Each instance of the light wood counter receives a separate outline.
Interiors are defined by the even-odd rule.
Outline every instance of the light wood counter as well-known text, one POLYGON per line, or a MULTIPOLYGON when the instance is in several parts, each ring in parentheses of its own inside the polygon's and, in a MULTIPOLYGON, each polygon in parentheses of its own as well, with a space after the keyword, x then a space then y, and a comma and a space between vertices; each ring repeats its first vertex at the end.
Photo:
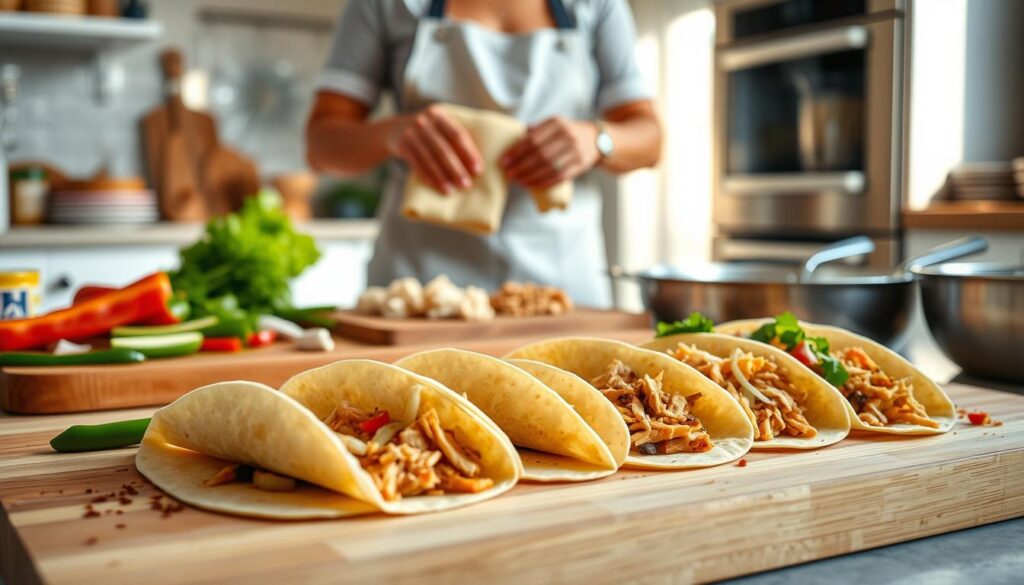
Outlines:
POLYGON ((903 210, 903 226, 908 229, 972 230, 991 231, 1017 231, 1024 232, 1024 201, 953 201, 949 202, 936 202, 921 210, 903 210))

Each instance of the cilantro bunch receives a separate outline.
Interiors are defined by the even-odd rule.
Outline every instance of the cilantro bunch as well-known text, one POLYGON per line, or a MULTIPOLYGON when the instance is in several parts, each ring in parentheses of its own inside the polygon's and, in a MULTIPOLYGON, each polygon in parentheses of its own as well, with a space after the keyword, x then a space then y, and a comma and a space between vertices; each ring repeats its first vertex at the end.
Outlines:
POLYGON ((848 380, 849 374, 840 361, 830 355, 830 342, 825 337, 808 337, 801 327, 797 318, 792 312, 787 311, 775 317, 774 321, 764 324, 751 335, 751 339, 761 342, 783 346, 786 351, 791 353, 803 343, 810 351, 816 360, 816 364, 806 364, 817 370, 820 375, 833 386, 840 387, 848 380))
POLYGON ((311 237, 295 231, 276 194, 266 191, 247 199, 239 212, 211 220, 206 226, 204 236, 194 244, 180 250, 181 267, 170 275, 175 293, 187 298, 194 316, 243 312, 254 315, 286 310, 291 307, 290 282, 319 259, 320 253, 311 237))
POLYGON ((673 323, 658 322, 656 330, 656 337, 663 337, 676 334, 687 333, 701 333, 712 332, 714 329, 714 322, 710 319, 698 312, 693 312, 684 320, 677 321, 673 323))

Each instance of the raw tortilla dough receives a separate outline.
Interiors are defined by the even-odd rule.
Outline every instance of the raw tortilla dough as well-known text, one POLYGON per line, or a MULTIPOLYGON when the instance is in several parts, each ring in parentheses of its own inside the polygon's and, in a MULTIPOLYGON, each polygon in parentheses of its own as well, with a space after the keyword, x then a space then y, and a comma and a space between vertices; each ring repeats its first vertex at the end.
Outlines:
MULTIPOLYGON (((441 225, 480 235, 495 233, 500 226, 507 198, 508 186, 504 173, 498 163, 501 154, 526 132, 526 125, 509 115, 443 103, 442 108, 465 126, 480 150, 484 163, 484 171, 467 190, 454 190, 446 196, 421 180, 415 173, 411 173, 405 187, 402 212, 407 218, 441 225)), ((550 188, 530 190, 539 211, 546 212, 553 208, 566 209, 572 197, 572 181, 565 181, 550 188)))

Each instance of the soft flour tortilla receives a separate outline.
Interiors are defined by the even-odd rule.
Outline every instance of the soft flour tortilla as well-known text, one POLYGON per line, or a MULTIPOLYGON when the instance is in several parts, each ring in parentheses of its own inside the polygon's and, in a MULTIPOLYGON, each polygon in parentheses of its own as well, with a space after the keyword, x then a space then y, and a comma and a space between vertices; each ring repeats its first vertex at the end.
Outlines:
POLYGON ((524 468, 523 479, 542 482, 591 480, 613 474, 619 468, 619 462, 601 437, 573 407, 556 392, 522 369, 494 357, 458 349, 441 349, 417 353, 396 362, 397 366, 434 379, 466 397, 504 431, 519 450, 524 468))
MULTIPOLYGON (((880 427, 868 425, 861 421, 847 399, 843 400, 853 429, 873 432, 906 435, 927 435, 944 433, 952 429, 955 424, 955 406, 939 385, 919 371, 906 359, 883 345, 867 338, 833 326, 806 323, 801 321, 800 325, 809 337, 825 337, 834 351, 856 346, 861 347, 881 369, 894 378, 910 378, 913 388, 913 395, 924 407, 929 417, 939 423, 939 428, 934 429, 918 425, 902 424, 880 427)), ((735 321, 716 326, 716 331, 728 335, 748 337, 762 325, 772 321, 771 318, 735 321)))
POLYGON ((624 464, 629 467, 659 469, 683 469, 713 466, 733 461, 749 451, 753 443, 753 428, 739 405, 727 392, 692 368, 662 353, 636 347, 617 341, 595 338, 578 337, 557 339, 535 343, 507 354, 506 359, 529 359, 549 364, 572 373, 588 381, 603 374, 614 360, 618 359, 638 373, 653 375, 663 372, 664 392, 682 394, 686 396, 701 392, 702 397, 690 406, 690 412, 698 418, 707 430, 713 443, 712 449, 704 453, 684 453, 661 455, 639 455, 630 451, 624 464))
MULTIPOLYGON (((508 184, 503 170, 499 164, 500 156, 526 132, 526 126, 515 118, 501 113, 447 104, 442 104, 442 108, 465 127, 480 151, 483 161, 483 171, 466 190, 455 189, 448 194, 442 193, 420 179, 415 173, 411 173, 405 186, 402 213, 408 218, 450 227, 479 235, 495 233, 500 226, 507 200, 508 184)), ((566 209, 572 197, 572 182, 566 181, 549 188, 530 190, 540 212, 545 212, 553 208, 566 209)))
POLYGON ((510 359, 509 362, 531 374, 554 391, 573 408, 598 435, 611 452, 617 467, 621 467, 627 458, 630 447, 630 438, 628 428, 613 404, 588 382, 574 374, 542 362, 523 359, 510 359))
POLYGON ((390 502, 383 500, 371 479, 354 458, 346 452, 353 465, 352 474, 366 479, 352 486, 352 494, 359 499, 377 504, 385 513, 408 514, 445 510, 492 498, 510 489, 520 477, 520 467, 514 448, 505 435, 494 428, 482 413, 471 404, 438 382, 385 363, 361 360, 344 360, 298 374, 287 381, 280 389, 281 393, 294 399, 313 413, 318 420, 325 419, 340 402, 365 410, 381 409, 393 413, 401 413, 414 392, 419 392, 419 414, 432 407, 436 410, 443 428, 454 433, 458 443, 481 454, 481 477, 489 477, 495 482, 492 488, 476 494, 448 494, 440 496, 413 496, 390 502))
POLYGON ((664 353, 677 347, 681 343, 693 346, 721 358, 729 359, 737 347, 743 352, 773 360, 796 387, 804 390, 807 395, 799 404, 803 408, 806 419, 817 431, 817 436, 810 438, 779 436, 767 441, 754 440, 752 449, 813 449, 835 444, 847 436, 851 428, 850 416, 847 411, 847 401, 837 389, 799 363, 796 359, 785 352, 768 344, 717 333, 688 333, 658 338, 644 344, 641 347, 664 353))
POLYGON ((369 502, 349 497, 360 491, 353 484, 364 479, 351 473, 351 464, 358 465, 330 429, 295 401, 264 385, 250 382, 224 382, 196 389, 155 413, 138 450, 135 463, 139 471, 161 489, 177 499, 200 508, 240 515, 279 519, 333 518, 373 512, 379 508, 380 496, 369 502), (293 492, 265 492, 247 484, 236 483, 205 487, 204 482, 229 463, 246 463, 308 482, 293 492))
POLYGON ((470 404, 434 382, 382 363, 353 360, 328 366, 333 371, 326 375, 316 370, 301 374, 289 382, 293 393, 301 397, 311 396, 326 403, 332 398, 369 410, 375 406, 399 412, 416 391, 420 394, 420 409, 435 407, 443 427, 454 432, 461 443, 481 453, 483 476, 493 478, 495 485, 482 493, 410 497, 386 503, 371 479, 333 431, 318 418, 319 413, 282 392, 252 382, 226 382, 197 389, 155 413, 135 460, 139 471, 172 496, 197 507, 246 516, 283 519, 334 518, 380 511, 403 514, 444 510, 491 498, 511 488, 518 476, 518 460, 508 439, 493 429, 470 404), (244 463, 302 480, 294 492, 265 492, 243 482, 207 487, 203 482, 228 463, 244 463), (332 376, 346 380, 321 392, 315 387, 316 382, 332 383, 332 376), (363 389, 352 391, 352 385, 363 385, 363 389))

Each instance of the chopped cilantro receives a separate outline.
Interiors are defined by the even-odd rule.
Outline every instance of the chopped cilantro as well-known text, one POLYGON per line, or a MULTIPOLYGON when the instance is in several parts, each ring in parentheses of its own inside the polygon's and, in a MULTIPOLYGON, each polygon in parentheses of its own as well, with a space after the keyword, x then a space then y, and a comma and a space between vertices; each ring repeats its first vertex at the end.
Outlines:
POLYGON ((686 319, 672 323, 658 322, 656 332, 656 337, 662 337, 675 334, 686 333, 691 333, 712 332, 714 329, 714 324, 712 320, 698 312, 692 312, 686 319))

